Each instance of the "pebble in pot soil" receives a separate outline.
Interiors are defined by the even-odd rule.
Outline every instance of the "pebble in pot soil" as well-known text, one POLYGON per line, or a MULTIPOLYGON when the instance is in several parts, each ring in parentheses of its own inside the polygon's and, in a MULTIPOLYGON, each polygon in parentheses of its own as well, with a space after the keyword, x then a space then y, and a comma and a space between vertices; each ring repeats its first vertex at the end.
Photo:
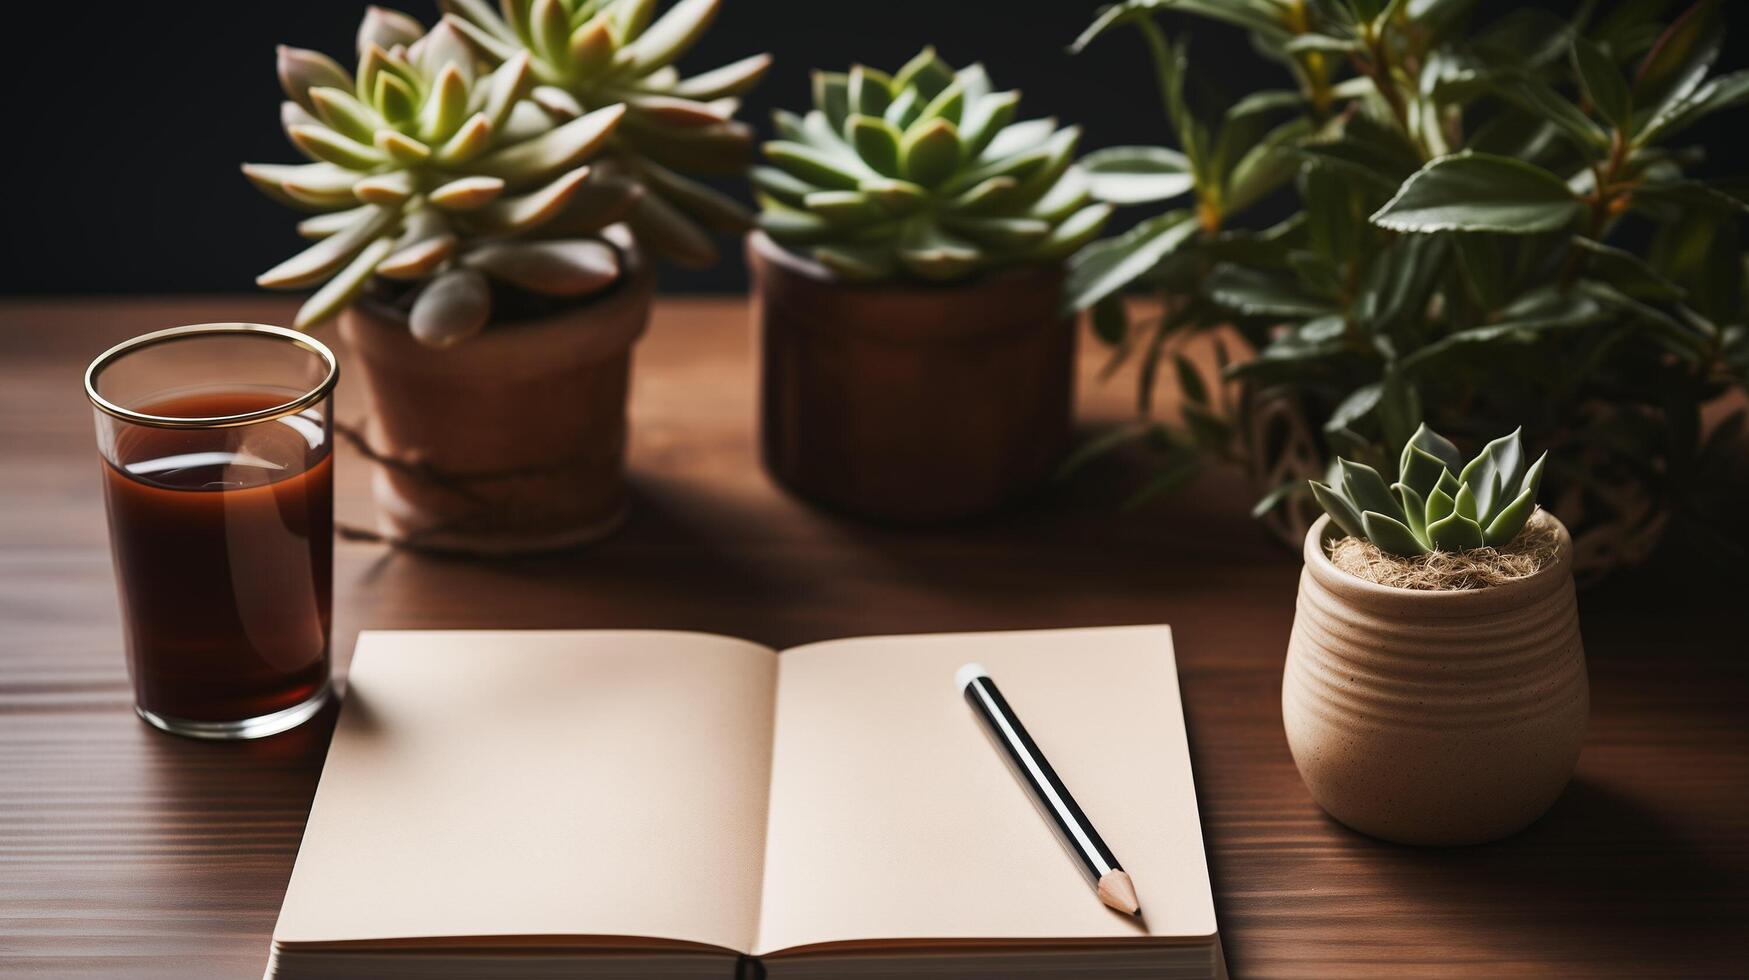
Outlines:
POLYGON ((1458 552, 1436 552, 1410 558, 1386 553, 1368 541, 1346 536, 1324 542, 1326 550, 1334 566, 1363 580, 1390 587, 1429 591, 1480 589, 1531 577, 1554 561, 1558 551, 1559 523, 1539 508, 1516 538, 1503 548, 1483 548, 1458 552))

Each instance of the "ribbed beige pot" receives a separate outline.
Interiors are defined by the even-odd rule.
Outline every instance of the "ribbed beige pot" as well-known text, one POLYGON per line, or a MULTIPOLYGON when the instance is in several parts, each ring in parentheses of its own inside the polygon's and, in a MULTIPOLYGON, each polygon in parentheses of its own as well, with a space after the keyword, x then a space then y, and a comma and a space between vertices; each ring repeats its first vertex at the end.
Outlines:
POLYGON ((1313 799, 1333 817, 1356 830, 1388 840, 1417 845, 1468 845, 1506 837, 1534 821, 1558 798, 1575 769, 1587 721, 1589 692, 1573 587, 1571 540, 1562 526, 1557 561, 1529 579, 1475 591, 1418 591, 1374 585, 1335 568, 1322 546, 1330 521, 1319 518, 1306 536, 1298 605, 1284 672, 1282 703, 1285 729, 1294 760, 1313 799))
POLYGON ((631 348, 648 324, 654 276, 639 262, 629 278, 605 296, 545 318, 491 325, 483 333, 446 349, 431 348, 413 339, 403 315, 360 303, 341 316, 340 333, 358 357, 369 412, 367 436, 373 450, 388 459, 372 475, 380 531, 388 538, 421 548, 481 555, 505 555, 553 550, 582 544, 608 534, 623 520, 627 497, 624 475, 631 348))

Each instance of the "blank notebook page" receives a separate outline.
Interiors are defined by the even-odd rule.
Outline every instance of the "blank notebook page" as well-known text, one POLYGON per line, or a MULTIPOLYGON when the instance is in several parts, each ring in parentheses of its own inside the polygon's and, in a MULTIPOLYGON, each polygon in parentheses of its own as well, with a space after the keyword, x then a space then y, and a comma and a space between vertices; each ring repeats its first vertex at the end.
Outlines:
POLYGON ((800 647, 780 655, 770 813, 759 953, 819 943, 920 939, 1042 940, 1141 937, 1207 939, 1216 929, 1168 627, 1121 628, 849 639, 800 647), (966 661, 981 661, 1136 884, 1146 924, 1104 907, 989 739, 952 680, 966 661))
POLYGON ((699 634, 647 632, 366 632, 359 639, 344 705, 275 934, 279 945, 429 937, 638 936, 747 950, 756 930, 766 809, 774 653, 748 642, 699 634))

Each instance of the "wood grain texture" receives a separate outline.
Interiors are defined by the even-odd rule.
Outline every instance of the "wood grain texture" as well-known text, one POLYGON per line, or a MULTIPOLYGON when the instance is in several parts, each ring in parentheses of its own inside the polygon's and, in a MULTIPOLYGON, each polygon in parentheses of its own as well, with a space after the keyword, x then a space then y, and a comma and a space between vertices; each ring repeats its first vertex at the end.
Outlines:
MULTIPOLYGON (((952 531, 891 531, 836 519, 778 493, 756 464, 753 356, 744 303, 739 300, 664 300, 634 365, 631 521, 615 538, 579 554, 487 564, 338 546, 335 643, 342 669, 360 627, 657 627, 708 630, 780 645, 865 633, 1171 622, 1177 631, 1185 705, 1221 928, 1234 977, 1742 975, 1749 959, 1749 686, 1741 580, 1697 583, 1668 564, 1626 576, 1580 598, 1593 687, 1593 715, 1577 778, 1550 814, 1523 834, 1495 846, 1425 851, 1373 842, 1327 820, 1307 797, 1289 757, 1280 721, 1281 672, 1298 575, 1297 555, 1267 540, 1246 514, 1250 496, 1234 478, 1215 474, 1156 509, 1120 515, 1109 477, 1134 476, 1121 461, 1052 490, 1045 499, 952 531)), ((28 977, 258 977, 333 721, 333 710, 292 734, 242 746, 207 745, 154 733, 130 714, 91 424, 78 379, 85 362, 108 344, 153 327, 221 319, 288 321, 293 304, 274 297, 199 300, 10 301, 0 306, 0 975, 28 977)), ((1130 380, 1097 381, 1098 356, 1085 356, 1080 398, 1082 420, 1120 418, 1131 401, 1130 380)), ((370 516, 363 464, 340 458, 339 516, 363 524, 370 516)), ((357 421, 357 390, 342 375, 341 417, 357 421)))

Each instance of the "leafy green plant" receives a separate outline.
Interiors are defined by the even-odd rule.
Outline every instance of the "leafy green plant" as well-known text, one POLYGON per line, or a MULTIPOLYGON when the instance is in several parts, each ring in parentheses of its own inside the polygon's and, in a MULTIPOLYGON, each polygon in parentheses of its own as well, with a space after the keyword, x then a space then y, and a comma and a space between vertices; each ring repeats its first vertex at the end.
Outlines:
POLYGON ((1404 446, 1398 464, 1398 481, 1388 487, 1379 472, 1366 464, 1337 459, 1340 481, 1335 485, 1310 481, 1311 494, 1339 528, 1347 534, 1370 541, 1383 551, 1400 556, 1506 546, 1517 536, 1536 509, 1536 498, 1547 455, 1530 464, 1524 452, 1518 431, 1491 442, 1465 466, 1455 445, 1422 425, 1404 446))
MULTIPOLYGON (((1204 380, 1182 388, 1189 426, 1165 426, 1146 414, 1159 361, 1196 373, 1181 354, 1193 336, 1236 330, 1256 356, 1232 357, 1220 380, 1239 387, 1248 406, 1284 399, 1305 413, 1325 461, 1338 454, 1382 468, 1422 421, 1468 441, 1522 421, 1530 440, 1556 449, 1549 468, 1554 510, 1572 526, 1586 555, 1625 560, 1675 511, 1706 519, 1696 504, 1723 447, 1702 437, 1700 407, 1749 382, 1744 263, 1739 235, 1749 184, 1690 175, 1703 153, 1675 142, 1703 118, 1749 103, 1749 71, 1712 75, 1722 36, 1721 0, 1693 2, 1666 22, 1659 0, 1628 0, 1605 12, 1588 0, 1569 18, 1530 5, 1472 26, 1469 0, 1129 0, 1104 9, 1073 47, 1079 51, 1125 26, 1137 31, 1149 51, 1176 146, 1119 147, 1090 153, 1084 162, 1095 196, 1118 205, 1169 204, 1124 234, 1086 247, 1071 268, 1070 305, 1093 308, 1095 328, 1121 359, 1141 359, 1144 420, 1125 431, 1170 449, 1169 469, 1186 472, 1185 459, 1234 458, 1267 473, 1279 448, 1211 409, 1204 380), (1209 17, 1247 31, 1255 49, 1280 68, 1284 84, 1202 109, 1190 74, 1188 45, 1167 35, 1164 13, 1209 17), (1288 219, 1262 228, 1254 216, 1288 200, 1298 205, 1288 219), (1161 298, 1139 312, 1119 295, 1137 287, 1161 298)), ((1304 480, 1286 480, 1265 490, 1259 513, 1303 497, 1304 480)))
POLYGON ((1018 263, 1059 261, 1095 237, 1111 213, 1111 205, 1092 201, 1088 182, 1073 163, 1080 130, 1044 118, 1015 123, 1019 92, 995 91, 981 64, 955 70, 927 48, 892 75, 859 64, 846 73, 817 72, 814 77, 814 108, 803 117, 779 110, 774 119, 781 138, 763 146, 769 164, 751 171, 763 208, 759 224, 776 242, 808 253, 839 276, 860 282, 906 274, 927 280, 955 280, 995 267, 1018 263))
POLYGON ((589 181, 588 158, 603 144, 624 112, 618 105, 602 108, 554 127, 525 97, 532 81, 527 56, 516 56, 494 71, 482 71, 470 46, 446 23, 429 32, 405 14, 370 7, 358 32, 358 68, 351 74, 320 52, 284 47, 279 50, 279 76, 287 97, 281 117, 288 137, 312 161, 301 165, 244 164, 243 171, 260 189, 291 207, 317 213, 298 225, 300 233, 316 242, 257 278, 264 287, 290 289, 322 284, 297 313, 296 326, 307 329, 332 316, 358 296, 374 278, 409 284, 415 291, 409 318, 413 335, 434 347, 453 344, 483 329, 491 314, 490 278, 550 296, 581 296, 603 289, 620 277, 619 251, 598 234, 629 211, 638 193, 589 181))
POLYGON ((534 78, 532 100, 559 123, 611 105, 624 105, 626 115, 612 137, 597 178, 610 182, 634 184, 650 192, 639 199, 626 220, 642 245, 675 263, 696 268, 714 263, 719 252, 705 228, 740 233, 751 225, 751 214, 737 202, 687 175, 741 174, 750 162, 753 134, 749 126, 734 119, 740 96, 758 84, 770 65, 769 55, 756 55, 685 78, 673 66, 705 34, 719 10, 721 0, 681 0, 657 17, 658 0, 500 0, 496 11, 487 0, 439 0, 448 24, 469 40, 489 63, 504 63, 526 51, 534 78))

